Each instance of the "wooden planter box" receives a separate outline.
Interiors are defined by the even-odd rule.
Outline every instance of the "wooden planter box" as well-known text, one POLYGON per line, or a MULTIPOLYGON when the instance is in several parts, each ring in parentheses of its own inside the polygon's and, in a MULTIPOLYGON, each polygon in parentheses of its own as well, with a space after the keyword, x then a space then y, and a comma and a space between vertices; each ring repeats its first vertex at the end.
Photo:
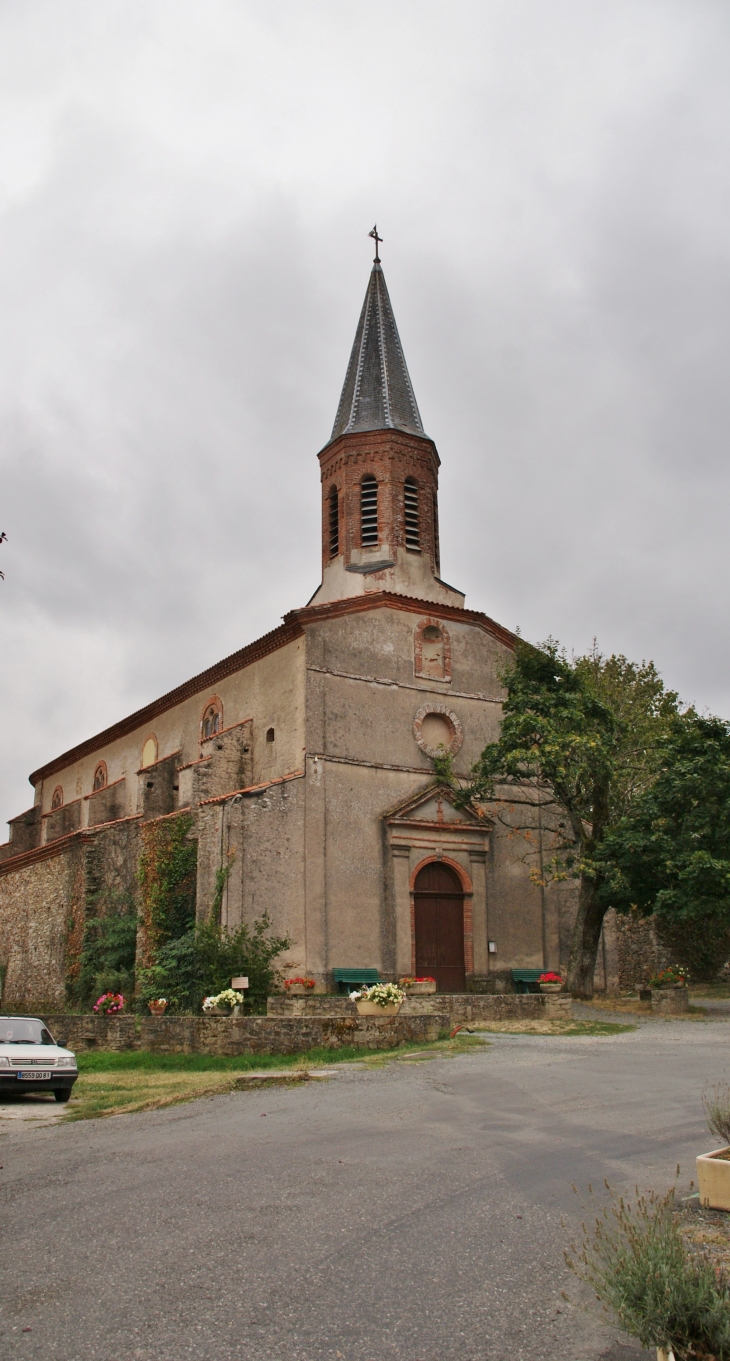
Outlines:
POLYGON ((730 1211, 730 1146, 707 1154, 698 1156, 696 1160, 700 1202, 704 1207, 730 1211))

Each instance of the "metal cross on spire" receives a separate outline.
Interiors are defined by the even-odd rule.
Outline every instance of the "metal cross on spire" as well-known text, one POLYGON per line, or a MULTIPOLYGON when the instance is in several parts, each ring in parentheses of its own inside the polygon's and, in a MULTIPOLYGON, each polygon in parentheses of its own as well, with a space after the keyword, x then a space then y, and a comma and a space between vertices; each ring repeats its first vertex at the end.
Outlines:
POLYGON ((376 223, 372 230, 367 234, 374 239, 375 243, 376 254, 374 260, 374 264, 379 264, 380 260, 378 248, 383 239, 378 234, 377 225, 376 223))

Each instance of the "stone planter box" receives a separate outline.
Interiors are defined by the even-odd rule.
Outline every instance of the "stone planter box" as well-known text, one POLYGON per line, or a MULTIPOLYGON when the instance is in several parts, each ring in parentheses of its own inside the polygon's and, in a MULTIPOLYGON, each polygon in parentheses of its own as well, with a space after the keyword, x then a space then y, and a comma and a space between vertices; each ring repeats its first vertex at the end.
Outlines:
POLYGON ((284 993, 288 996, 295 997, 308 996, 315 990, 300 984, 293 984, 286 988, 284 993))
POLYGON ((563 988, 563 983, 540 983, 539 985, 541 993, 560 993, 563 988))
POLYGON ((366 1000, 356 1001, 357 1012, 361 1016, 386 1017, 392 1017, 396 1016, 400 1010, 402 1003, 389 1003, 384 1006, 379 1005, 374 1002, 366 1000))
POLYGON ((432 995, 436 993, 437 987, 436 982, 420 982, 404 986, 404 990, 408 996, 432 995))
POLYGON ((730 1146, 707 1154, 698 1156, 696 1160, 700 1202, 705 1207, 730 1211, 730 1159, 730 1146))
POLYGON ((685 1013, 689 1012, 689 993, 686 985, 668 988, 651 990, 651 1010, 657 1014, 672 1015, 685 1013))

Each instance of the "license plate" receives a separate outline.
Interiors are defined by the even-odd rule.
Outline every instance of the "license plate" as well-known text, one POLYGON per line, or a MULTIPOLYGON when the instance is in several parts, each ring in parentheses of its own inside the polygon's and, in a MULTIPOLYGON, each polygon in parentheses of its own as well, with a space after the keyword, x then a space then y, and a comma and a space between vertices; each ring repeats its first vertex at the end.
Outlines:
POLYGON ((52 1077, 50 1071, 22 1071, 17 1074, 19 1080, 48 1080, 52 1077))

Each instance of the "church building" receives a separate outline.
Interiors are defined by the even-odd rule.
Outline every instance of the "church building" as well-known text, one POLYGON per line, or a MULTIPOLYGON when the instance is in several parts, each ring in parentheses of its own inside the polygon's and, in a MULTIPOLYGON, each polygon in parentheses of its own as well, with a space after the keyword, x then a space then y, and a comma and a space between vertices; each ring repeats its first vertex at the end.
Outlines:
POLYGON ((464 595, 442 577, 438 506, 439 454, 422 425, 382 269, 376 253, 330 439, 320 453, 323 577, 310 601, 286 615, 281 626, 31 773, 34 805, 10 822, 10 840, 0 848, 0 954, 6 1006, 60 1004, 88 910, 112 912, 119 895, 137 895, 145 826, 186 813, 197 848, 197 916, 205 920, 215 905, 229 928, 268 914, 272 930, 293 940, 286 957, 290 971, 314 976, 319 991, 330 991, 337 968, 376 968, 383 978, 430 973, 445 992, 504 990, 514 968, 558 968, 566 959, 575 906, 572 886, 533 883, 543 833, 537 823, 529 847, 510 831, 508 807, 457 810, 450 786, 438 778, 433 761, 447 750, 456 776, 467 777, 484 746, 498 735, 503 692, 499 677, 515 646, 515 635, 484 614, 465 608, 464 595))

